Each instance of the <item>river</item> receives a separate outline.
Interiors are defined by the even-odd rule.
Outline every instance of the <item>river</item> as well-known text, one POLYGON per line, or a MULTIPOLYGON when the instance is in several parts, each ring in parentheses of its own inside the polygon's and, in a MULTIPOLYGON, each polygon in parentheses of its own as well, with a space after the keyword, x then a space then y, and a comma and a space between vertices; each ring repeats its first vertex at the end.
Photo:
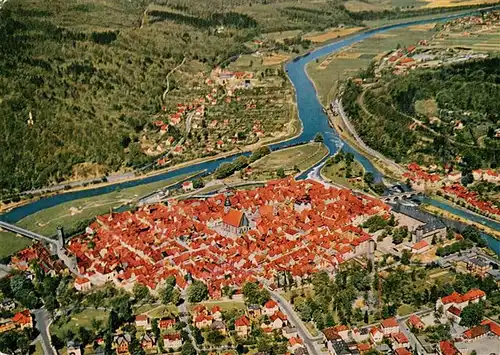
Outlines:
MULTIPOLYGON (((336 130, 329 125, 327 115, 323 112, 323 108, 316 94, 316 90, 305 72, 305 68, 308 63, 328 54, 336 52, 348 46, 377 34, 394 29, 407 27, 413 25, 437 22, 464 16, 463 14, 439 18, 411 21, 370 30, 321 47, 298 59, 287 63, 285 67, 288 75, 295 89, 299 116, 303 129, 301 135, 288 141, 270 145, 273 151, 287 146, 312 140, 317 133, 321 133, 331 155, 341 149, 347 152, 352 152, 357 160, 361 163, 367 172, 372 172, 377 180, 381 179, 382 175, 367 158, 358 152, 341 139, 336 130)), ((205 170, 212 173, 222 162, 229 162, 242 155, 247 156, 251 153, 241 153, 230 157, 196 164, 168 172, 135 180, 96 188, 64 193, 43 198, 13 209, 0 216, 0 220, 11 223, 15 223, 25 217, 44 209, 52 207, 62 203, 108 193, 116 190, 168 179, 184 174, 205 170)), ((474 215, 474 218, 480 218, 479 223, 488 223, 486 219, 474 215)), ((471 218, 468 213, 460 210, 460 216, 466 214, 466 218, 471 218)), ((446 210, 455 213, 452 207, 447 206, 446 210)), ((308 172, 304 172, 299 178, 305 178, 308 172)))

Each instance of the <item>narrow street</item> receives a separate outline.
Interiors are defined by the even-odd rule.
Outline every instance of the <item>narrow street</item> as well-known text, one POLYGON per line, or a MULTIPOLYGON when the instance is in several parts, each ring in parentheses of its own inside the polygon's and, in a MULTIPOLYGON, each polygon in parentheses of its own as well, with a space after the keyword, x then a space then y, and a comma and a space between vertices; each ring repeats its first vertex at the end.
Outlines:
POLYGON ((56 349, 52 348, 50 335, 49 331, 49 327, 52 321, 49 314, 46 310, 42 308, 43 309, 37 309, 32 312, 35 316, 36 323, 36 327, 40 333, 39 337, 42 347, 44 355, 57 355, 56 349))
POLYGON ((283 298, 282 296, 275 292, 268 289, 272 299, 276 301, 279 305, 283 312, 286 314, 289 321, 297 330, 297 332, 302 339, 304 340, 304 344, 310 354, 321 355, 326 353, 320 349, 323 347, 323 336, 321 335, 314 337, 309 333, 309 331, 304 324, 297 315, 293 309, 292 305, 283 298))

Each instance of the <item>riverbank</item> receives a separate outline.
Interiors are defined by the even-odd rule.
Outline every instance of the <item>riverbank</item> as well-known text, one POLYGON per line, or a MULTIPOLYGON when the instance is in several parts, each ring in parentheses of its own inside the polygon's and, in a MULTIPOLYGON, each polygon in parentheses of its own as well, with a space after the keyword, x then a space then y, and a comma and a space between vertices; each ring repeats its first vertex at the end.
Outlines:
POLYGON ((272 137, 244 147, 241 149, 236 149, 210 157, 203 158, 199 158, 181 163, 170 167, 160 169, 147 173, 123 179, 82 186, 50 192, 31 198, 8 204, 2 204, 0 201, 0 215, 16 208, 33 203, 41 199, 72 193, 98 189, 108 187, 116 186, 122 184, 131 183, 142 179, 153 178, 160 175, 165 174, 194 165, 206 163, 224 159, 244 153, 249 153, 263 146, 275 144, 281 144, 297 138, 302 134, 303 126, 298 115, 296 101, 294 100, 292 106, 293 108, 290 113, 291 119, 287 126, 287 134, 282 137, 272 137))
POLYGON ((498 240, 500 240, 500 231, 489 227, 485 225, 457 215, 453 213, 432 205, 424 203, 422 206, 422 208, 429 212, 434 214, 440 216, 453 220, 469 225, 471 225, 475 227, 483 232, 488 234, 498 240))

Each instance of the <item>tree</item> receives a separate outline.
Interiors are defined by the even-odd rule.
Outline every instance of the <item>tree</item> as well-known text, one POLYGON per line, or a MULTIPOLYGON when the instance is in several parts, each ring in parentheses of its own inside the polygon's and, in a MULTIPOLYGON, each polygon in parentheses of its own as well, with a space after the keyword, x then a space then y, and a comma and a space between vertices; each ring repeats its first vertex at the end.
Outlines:
POLYGON ((374 177, 373 173, 369 172, 366 172, 364 175, 364 182, 369 185, 373 184, 374 182, 374 177))
POLYGON ((149 299, 150 295, 149 289, 144 285, 137 282, 136 282, 133 287, 133 292, 135 300, 139 302, 149 299))
POLYGON ((365 323, 365 324, 369 324, 369 315, 367 310, 366 309, 364 315, 363 319, 365 323))
POLYGON ((461 318, 460 325, 467 327, 471 327, 476 326, 480 324, 483 318, 484 314, 484 306, 483 302, 478 302, 480 303, 470 304, 463 309, 461 314, 461 318))
POLYGON ((280 178, 284 178, 286 176, 285 173, 284 169, 281 167, 279 168, 278 168, 277 172, 277 176, 280 178))
POLYGON ((314 138, 314 142, 317 142, 322 143, 324 140, 323 135, 321 133, 317 133, 315 137, 314 138))
POLYGON ((210 330, 207 334, 207 341, 215 345, 220 345, 220 343, 224 340, 224 336, 220 331, 216 330, 210 330))
POLYGON ((257 283, 248 282, 243 285, 243 294, 245 298, 245 302, 248 304, 253 304, 262 305, 270 299, 269 292, 265 289, 261 289, 257 283))
POLYGON ((401 263, 404 265, 409 265, 412 256, 412 252, 410 250, 406 249, 404 249, 402 253, 401 259, 401 263))
POLYGON ((161 290, 160 291, 160 298, 163 304, 167 305, 170 304, 174 304, 174 305, 178 303, 180 299, 180 291, 170 284, 167 283, 165 287, 161 290))
POLYGON ((189 287, 187 291, 188 297, 188 301, 192 303, 197 303, 202 301, 208 299, 208 289, 206 285, 202 282, 197 280, 195 280, 189 287))
POLYGON ((187 341, 182 345, 181 355, 197 355, 197 354, 196 350, 191 342, 192 341, 187 341))

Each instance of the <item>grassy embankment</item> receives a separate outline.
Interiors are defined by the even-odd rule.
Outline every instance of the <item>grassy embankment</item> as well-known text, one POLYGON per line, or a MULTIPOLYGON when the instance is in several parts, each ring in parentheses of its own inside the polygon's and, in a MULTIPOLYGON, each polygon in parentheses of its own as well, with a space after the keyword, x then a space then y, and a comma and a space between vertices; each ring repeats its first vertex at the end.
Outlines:
POLYGON ((321 169, 321 173, 323 177, 330 180, 334 183, 352 189, 362 190, 368 187, 363 180, 364 172, 363 166, 359 162, 355 160, 350 164, 349 173, 347 170, 347 165, 345 160, 330 165, 326 165, 321 169))
MULTIPOLYGON (((186 174, 170 179, 129 188, 98 196, 90 197, 64 203, 41 211, 31 215, 19 221, 17 225, 38 233, 48 236, 54 235, 58 225, 64 226, 67 230, 72 230, 80 223, 101 214, 108 213, 110 209, 114 209, 126 204, 132 203, 142 196, 174 184, 186 179, 195 174, 186 174)), ((17 236, 9 232, 0 232, 0 239, 2 242, 2 247, 0 251, 0 258, 6 257, 31 244, 31 240, 27 238, 17 236)))
POLYGON ((295 172, 296 168, 300 171, 304 171, 312 167, 324 158, 328 153, 328 148, 321 143, 309 143, 307 144, 301 145, 273 152, 250 165, 253 171, 251 177, 254 180, 269 180, 277 177, 276 173, 279 168, 283 168, 284 172, 288 174, 295 172))

